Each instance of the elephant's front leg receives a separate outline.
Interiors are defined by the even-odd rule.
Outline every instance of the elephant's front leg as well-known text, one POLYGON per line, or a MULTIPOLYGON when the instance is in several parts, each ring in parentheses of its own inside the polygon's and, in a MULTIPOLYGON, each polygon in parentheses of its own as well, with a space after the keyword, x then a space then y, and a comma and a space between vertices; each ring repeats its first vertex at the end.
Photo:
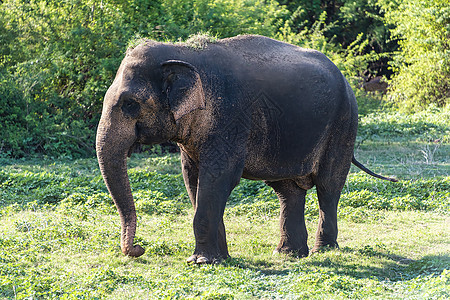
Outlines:
MULTIPOLYGON (((198 167, 196 162, 190 158, 188 154, 181 149, 181 160, 183 177, 186 188, 193 207, 195 211, 197 207, 197 192, 198 180, 199 172, 198 167)), ((224 225, 223 218, 221 218, 219 223, 218 230, 218 244, 220 257, 224 259, 228 258, 229 256, 226 239, 225 227, 224 225)), ((198 258, 194 255, 188 258, 188 263, 196 262, 198 258)))
POLYGON ((200 264, 205 263, 214 263, 228 257, 228 253, 225 236, 225 228, 223 222, 223 216, 226 202, 233 188, 238 184, 242 171, 235 168, 232 170, 221 171, 220 176, 207 166, 204 168, 200 168, 197 190, 196 205, 193 227, 196 243, 194 254, 188 258, 188 262, 200 264))

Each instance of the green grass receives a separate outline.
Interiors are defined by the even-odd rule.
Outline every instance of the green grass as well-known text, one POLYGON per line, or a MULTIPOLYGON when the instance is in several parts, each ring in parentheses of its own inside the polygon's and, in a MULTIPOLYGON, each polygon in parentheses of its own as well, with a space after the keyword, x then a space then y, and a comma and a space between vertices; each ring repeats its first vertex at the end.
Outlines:
MULTIPOLYGON (((279 205, 274 193, 262 183, 245 180, 233 191, 226 210, 225 223, 231 259, 214 266, 190 266, 184 260, 192 253, 194 246, 192 227, 193 212, 180 174, 179 155, 135 155, 129 161, 129 173, 138 212, 137 242, 147 249, 140 259, 122 256, 119 246, 120 220, 100 175, 95 159, 71 160, 56 160, 35 159, 19 160, 1 159, 0 177, 0 299, 142 299, 165 298, 234 299, 446 299, 450 297, 450 181, 448 112, 443 110, 408 116, 385 112, 363 117, 355 156, 374 171, 402 179, 398 184, 378 180, 352 168, 342 195, 338 215, 340 249, 320 253, 301 259, 272 253, 279 239, 278 224, 279 205)), ((307 194, 306 217, 309 236, 308 245, 313 246, 318 216, 317 198, 313 190, 307 194)))

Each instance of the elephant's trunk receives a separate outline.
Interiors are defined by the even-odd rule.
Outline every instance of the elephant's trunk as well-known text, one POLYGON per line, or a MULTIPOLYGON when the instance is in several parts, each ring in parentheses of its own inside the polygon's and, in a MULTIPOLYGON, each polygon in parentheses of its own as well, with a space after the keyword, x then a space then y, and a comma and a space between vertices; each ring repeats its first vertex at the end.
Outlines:
POLYGON ((134 126, 126 126, 122 123, 118 123, 122 126, 112 126, 110 121, 106 121, 102 118, 97 131, 96 148, 100 169, 105 182, 117 208, 121 219, 121 249, 124 254, 135 257, 141 256, 145 250, 139 245, 133 245, 136 229, 136 225, 137 221, 135 207, 131 191, 127 170, 127 155, 130 148, 136 140, 134 126))

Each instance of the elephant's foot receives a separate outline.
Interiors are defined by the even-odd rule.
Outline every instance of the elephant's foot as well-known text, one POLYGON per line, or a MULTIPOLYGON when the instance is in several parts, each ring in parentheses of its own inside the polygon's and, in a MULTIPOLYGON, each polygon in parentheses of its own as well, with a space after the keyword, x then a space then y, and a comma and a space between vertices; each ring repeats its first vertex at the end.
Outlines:
POLYGON ((199 254, 193 254, 187 259, 187 263, 190 264, 217 264, 221 262, 223 260, 229 258, 228 254, 217 255, 199 254))
POLYGON ((219 260, 215 258, 207 258, 206 256, 200 255, 192 255, 187 259, 187 263, 190 264, 215 264, 220 263, 220 260, 219 260))
POLYGON ((306 239, 300 238, 294 238, 286 236, 282 236, 282 237, 277 247, 274 251, 273 253, 275 254, 279 253, 286 254, 291 256, 300 258, 305 257, 307 257, 309 253, 309 249, 306 242, 306 239))
POLYGON ((300 258, 307 257, 309 253, 309 250, 307 246, 305 246, 300 248, 282 247, 277 247, 273 252, 273 254, 286 254, 295 257, 300 258))
POLYGON ((311 249, 311 253, 317 253, 326 251, 332 249, 338 249, 339 247, 338 243, 335 240, 334 242, 322 243, 316 243, 312 250, 311 249))
POLYGON ((123 254, 129 256, 134 257, 138 257, 144 254, 145 250, 144 248, 143 248, 139 245, 134 245, 134 240, 136 229, 136 225, 135 214, 130 222, 126 224, 124 223, 122 224, 121 243, 121 250, 123 254))
POLYGON ((135 245, 131 247, 123 246, 122 247, 122 251, 124 255, 127 255, 133 257, 138 257, 144 254, 145 250, 144 248, 143 248, 139 245, 135 245))

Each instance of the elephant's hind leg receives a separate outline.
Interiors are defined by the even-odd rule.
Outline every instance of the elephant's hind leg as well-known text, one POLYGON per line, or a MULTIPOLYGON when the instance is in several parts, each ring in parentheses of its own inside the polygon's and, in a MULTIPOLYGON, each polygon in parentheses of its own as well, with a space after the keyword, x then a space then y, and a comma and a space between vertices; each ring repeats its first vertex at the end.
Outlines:
POLYGON ((338 234, 337 217, 337 211, 339 199, 350 167, 351 158, 348 157, 344 157, 340 160, 329 160, 325 165, 319 174, 313 178, 313 180, 316 186, 319 205, 319 216, 318 229, 316 235, 315 245, 311 252, 316 252, 325 248, 338 248, 337 238, 338 234))
POLYGON ((322 249, 329 248, 338 248, 337 237, 338 233, 337 220, 337 207, 341 192, 337 190, 335 191, 330 191, 322 187, 317 186, 317 191, 319 203, 319 220, 318 229, 316 234, 315 245, 311 252, 317 252, 322 249))
POLYGON ((301 188, 292 180, 281 180, 283 181, 269 182, 265 182, 275 190, 280 202, 280 228, 281 238, 275 252, 292 254, 299 257, 306 257, 309 252, 307 244, 307 233, 304 216, 304 211, 306 190, 301 188))

